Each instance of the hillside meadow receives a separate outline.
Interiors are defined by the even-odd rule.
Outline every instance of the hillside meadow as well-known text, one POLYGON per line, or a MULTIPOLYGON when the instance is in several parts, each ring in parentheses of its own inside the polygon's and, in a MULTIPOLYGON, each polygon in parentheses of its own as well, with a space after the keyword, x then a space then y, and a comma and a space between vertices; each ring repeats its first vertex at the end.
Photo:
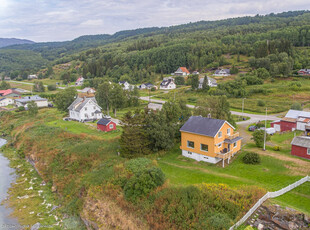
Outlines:
MULTIPOLYGON (((162 157, 158 155, 151 155, 144 158, 126 159, 118 156, 120 132, 108 133, 101 133, 84 124, 75 125, 61 121, 65 114, 53 109, 41 109, 37 117, 31 117, 25 112, 1 113, 1 132, 8 134, 9 144, 6 151, 11 152, 12 157, 23 161, 27 159, 33 163, 50 190, 55 192, 54 202, 61 205, 56 214, 63 220, 76 216, 103 228, 112 226, 127 227, 131 229, 162 229, 162 226, 174 229, 179 228, 190 229, 226 229, 239 219, 266 191, 263 187, 267 181, 261 184, 257 184, 249 178, 243 178, 241 174, 237 173, 240 179, 234 180, 227 176, 237 169, 237 165, 229 172, 212 165, 210 173, 201 173, 200 169, 195 169, 189 176, 187 169, 168 165, 174 162, 184 164, 183 160, 179 161, 180 153, 176 151, 172 154, 168 153, 162 157), (157 187, 148 183, 149 173, 163 180, 157 187), (220 171, 229 179, 221 180, 219 176, 213 175, 212 170, 216 175, 220 171), (139 185, 148 189, 141 190, 131 186, 138 183, 143 183, 139 185), (102 207, 101 212, 97 212, 93 207, 102 207), (107 213, 106 218, 102 219, 102 213, 107 213), (213 177, 213 180, 205 180, 209 177, 213 177), (174 174, 179 171, 179 175, 174 174)), ((40 218, 33 217, 29 220, 29 224, 35 224, 40 218)), ((185 162, 189 166, 194 167, 195 163, 185 162)), ((37 186, 32 189, 36 192, 41 188, 37 186)), ((21 213, 15 212, 16 217, 20 217, 21 213)), ((23 212, 23 217, 27 216, 23 212)))

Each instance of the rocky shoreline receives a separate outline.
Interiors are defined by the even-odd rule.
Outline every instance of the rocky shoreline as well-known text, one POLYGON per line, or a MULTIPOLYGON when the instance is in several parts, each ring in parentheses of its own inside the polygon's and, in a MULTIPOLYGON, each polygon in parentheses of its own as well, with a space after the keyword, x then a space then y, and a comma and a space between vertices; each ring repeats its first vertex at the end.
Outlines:
POLYGON ((302 213, 290 208, 282 208, 281 206, 274 204, 276 205, 263 205, 253 214, 252 218, 249 219, 248 224, 260 230, 270 230, 268 229, 277 230, 306 230, 310 229, 310 217, 302 213))

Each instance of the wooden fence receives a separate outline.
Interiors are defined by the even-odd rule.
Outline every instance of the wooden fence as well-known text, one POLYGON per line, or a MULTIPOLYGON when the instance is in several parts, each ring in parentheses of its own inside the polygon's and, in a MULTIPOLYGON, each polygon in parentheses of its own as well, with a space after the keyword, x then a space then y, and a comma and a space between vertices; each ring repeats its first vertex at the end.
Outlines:
POLYGON ((280 196, 293 189, 308 181, 310 182, 310 176, 307 176, 280 190, 273 192, 268 192, 261 198, 259 200, 241 219, 228 230, 232 230, 237 227, 238 227, 244 223, 257 209, 257 208, 261 206, 261 204, 265 202, 266 200, 270 198, 274 198, 280 196))

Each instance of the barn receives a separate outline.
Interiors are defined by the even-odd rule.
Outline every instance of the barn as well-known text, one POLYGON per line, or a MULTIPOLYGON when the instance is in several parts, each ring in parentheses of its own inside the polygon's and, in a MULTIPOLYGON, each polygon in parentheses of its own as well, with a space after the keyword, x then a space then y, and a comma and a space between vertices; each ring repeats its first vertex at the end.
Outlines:
POLYGON ((116 129, 116 123, 111 120, 106 118, 104 118, 100 119, 97 123, 97 129, 102 131, 107 132, 112 131, 116 129))
POLYGON ((291 154, 297 156, 307 159, 310 159, 310 137, 306 136, 296 136, 298 137, 294 137, 293 141, 291 143, 291 154))
POLYGON ((284 118, 278 121, 271 122, 270 124, 272 128, 275 128, 275 131, 278 132, 292 131, 296 130, 296 119, 292 118, 290 118, 284 117, 284 118))

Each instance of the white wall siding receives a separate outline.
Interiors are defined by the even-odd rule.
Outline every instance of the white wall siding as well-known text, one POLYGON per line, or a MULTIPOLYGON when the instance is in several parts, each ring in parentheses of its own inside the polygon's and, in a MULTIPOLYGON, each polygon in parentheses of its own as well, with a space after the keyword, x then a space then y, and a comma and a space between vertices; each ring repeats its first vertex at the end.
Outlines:
POLYGON ((192 152, 190 153, 189 151, 183 150, 182 151, 182 155, 186 157, 191 158, 197 161, 202 161, 215 164, 219 162, 220 161, 222 160, 219 158, 215 158, 207 156, 206 156, 192 152))
POLYGON ((302 122, 297 122, 297 128, 296 129, 298 130, 305 131, 305 129, 306 123, 302 122))

